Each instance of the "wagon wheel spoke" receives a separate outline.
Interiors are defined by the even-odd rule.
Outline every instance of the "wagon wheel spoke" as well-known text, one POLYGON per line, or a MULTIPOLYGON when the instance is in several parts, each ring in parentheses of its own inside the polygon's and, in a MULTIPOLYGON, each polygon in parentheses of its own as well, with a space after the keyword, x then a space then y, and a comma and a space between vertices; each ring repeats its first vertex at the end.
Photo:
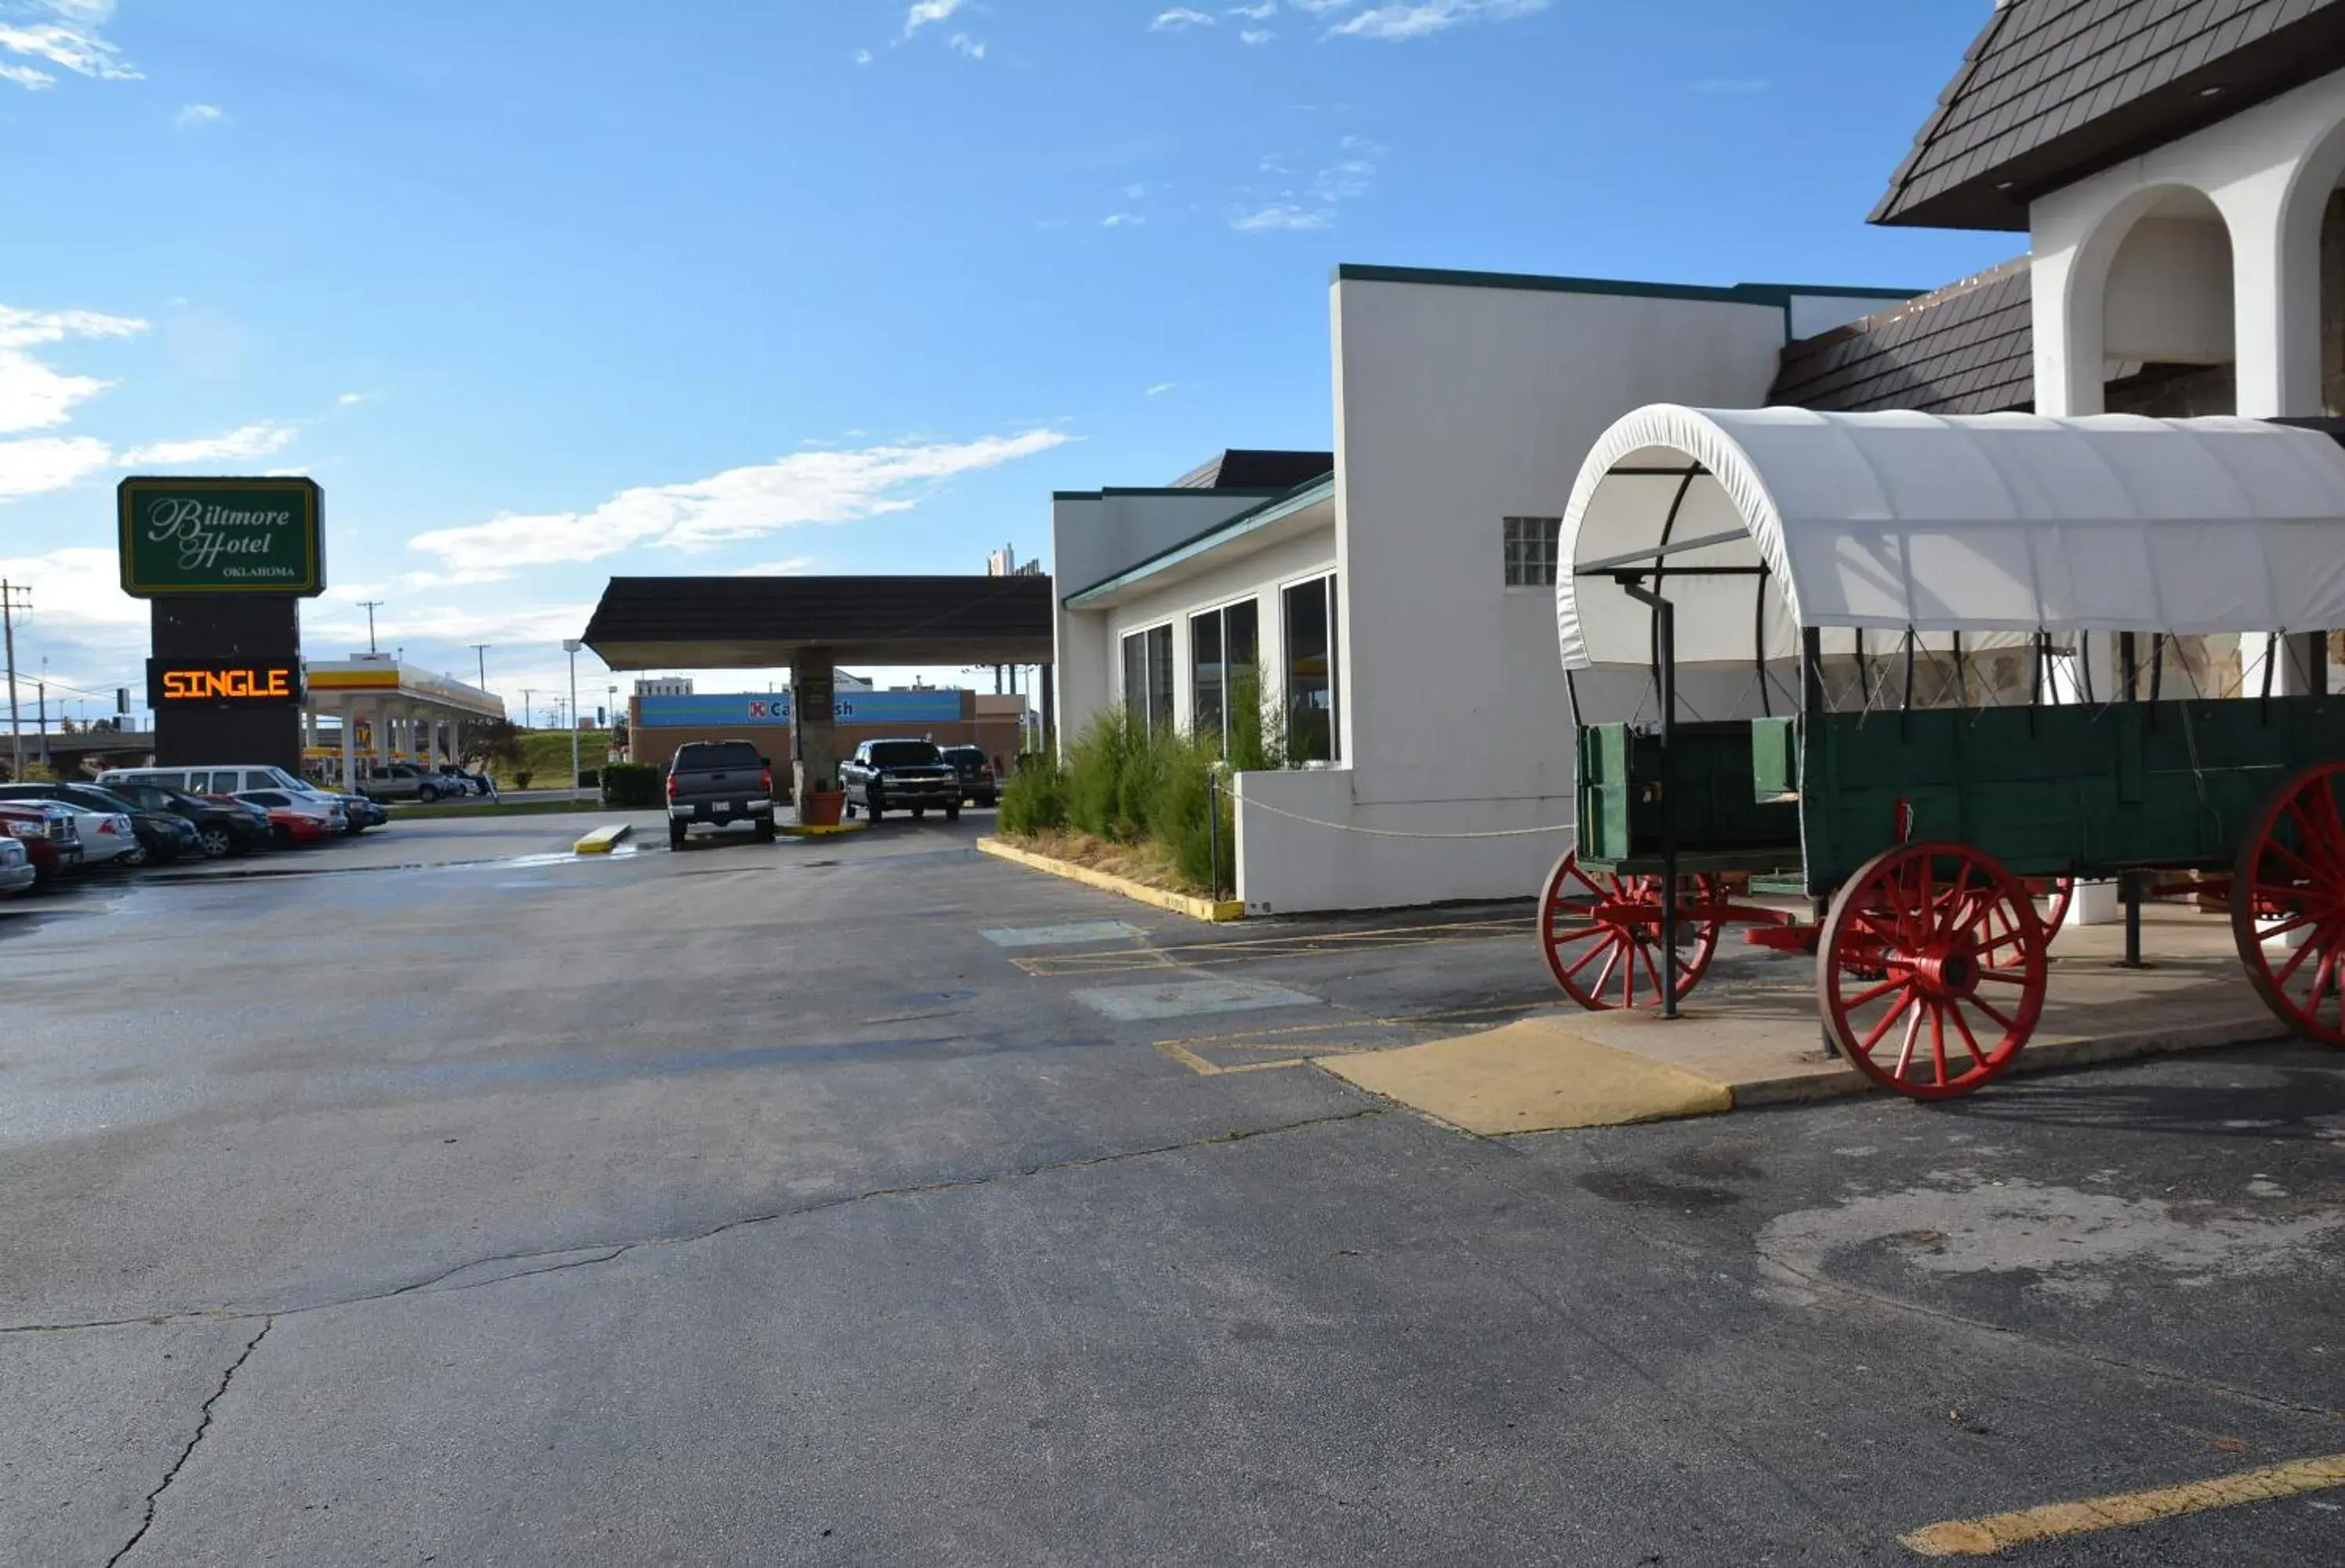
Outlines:
POLYGON ((1599 946, 1590 948, 1575 963, 1565 971, 1566 976, 1576 977, 1589 965, 1610 950, 1609 946, 1599 946))
POLYGON ((1983 1071, 1986 1067, 1986 1061, 1968 1024, 1962 1008, 1959 1005, 1951 1009, 1955 1027, 1977 1068, 1983 1071))
POLYGON ((1860 1048, 1863 1054, 1869 1056, 1890 1027, 1915 1004, 1917 998, 1908 986, 1905 996, 1877 1023, 1863 1041, 1860 1048))
POLYGON ((2320 950, 2321 945, 2314 941, 2309 941, 2297 947, 2293 955, 2282 967, 2273 975, 2273 980, 2278 986, 2285 987, 2295 973, 2307 959, 2320 950))
POLYGON ((1913 1056, 1916 1047, 1921 1021, 1928 1007, 1924 1005, 1913 1007, 1910 1012, 1893 1076, 1902 1079, 1908 1076, 1913 1056))
POLYGON ((1909 983, 1904 976, 1893 976, 1879 982, 1857 996, 1847 999, 1844 1005, 1850 1011, 1864 1006, 1909 983))
POLYGON ((2259 941, 2269 942, 2308 926, 2320 925, 2320 917, 2299 911, 2292 916, 2285 917, 2285 924, 2268 927, 2259 925, 2257 934, 2259 941))
POLYGON ((1933 936, 1944 936, 1970 923, 1968 916, 1968 890, 1972 866, 1966 859, 1961 864, 1956 878, 1943 900, 1944 911, 1933 929, 1933 936))
POLYGON ((1948 1068, 1944 1036, 1944 1004, 1934 1004, 1931 1008, 1931 1042, 1937 1083, 1943 1085, 1952 1082, 1948 1068))
POLYGON ((1604 968, 1600 971, 1594 985, 1590 988, 1590 994, 1600 998, 1619 961, 1620 951, 1620 946, 1616 942, 1602 949, 1608 956, 1604 968))
POLYGON ((2007 1035, 2015 1031, 2017 1027, 2016 1024, 1982 998, 1974 994, 1969 998, 1970 1002, 2003 1028, 2007 1035))

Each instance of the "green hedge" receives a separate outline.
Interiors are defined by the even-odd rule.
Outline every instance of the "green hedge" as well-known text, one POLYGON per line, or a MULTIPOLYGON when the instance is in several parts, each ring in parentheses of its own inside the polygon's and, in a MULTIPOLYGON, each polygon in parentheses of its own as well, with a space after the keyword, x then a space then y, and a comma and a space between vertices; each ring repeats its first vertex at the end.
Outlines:
POLYGON ((649 809, 660 806, 664 803, 665 792, 662 770, 655 765, 637 764, 608 764, 600 771, 602 796, 604 804, 629 809, 649 809))
MULTIPOLYGON (((1219 760, 1217 749, 1179 733, 1153 733, 1120 710, 1099 717, 1071 745, 1063 766, 1041 757, 1021 767, 1003 791, 998 821, 1003 832, 1023 835, 1068 827, 1118 843, 1159 842, 1170 849, 1182 877, 1201 890, 1213 884, 1216 834, 1209 824, 1212 769, 1219 760)), ((1279 767, 1284 761, 1274 715, 1264 716, 1250 693, 1242 693, 1232 743, 1233 766, 1247 770, 1279 767)), ((1218 798, 1218 853, 1224 883, 1234 858, 1233 805, 1225 785, 1218 798)))

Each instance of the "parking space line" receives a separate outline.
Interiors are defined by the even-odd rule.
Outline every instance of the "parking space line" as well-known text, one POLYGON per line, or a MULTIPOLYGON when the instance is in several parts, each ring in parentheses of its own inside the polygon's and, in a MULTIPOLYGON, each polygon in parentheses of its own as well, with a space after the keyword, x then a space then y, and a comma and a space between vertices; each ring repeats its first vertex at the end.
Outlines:
POLYGON ((1535 919, 1528 916, 1499 920, 1193 943, 1171 946, 1053 955, 1013 959, 1018 967, 1039 978, 1080 974, 1100 974, 1174 966, 1195 968, 1377 948, 1422 946, 1522 935, 1535 931, 1535 919))
POLYGON ((1489 1005, 1396 1017, 1362 1014, 1310 1023, 1167 1038, 1152 1042, 1158 1050, 1203 1077, 1304 1066, 1315 1057, 1384 1048, 1410 1041, 1364 1037, 1379 1029, 1426 1036, 1481 1022, 1498 1023, 1558 1009, 1543 1001, 1489 1005), (1204 1054, 1208 1052, 1281 1054, 1274 1060, 1223 1062, 1204 1054))
POLYGON ((1902 1544, 1924 1556, 1987 1555, 2035 1541, 2092 1533, 2253 1502, 2269 1501, 2345 1485, 2345 1454, 2332 1454, 2264 1467, 2208 1481, 2115 1494, 1973 1519, 1942 1522, 1901 1536, 1902 1544))

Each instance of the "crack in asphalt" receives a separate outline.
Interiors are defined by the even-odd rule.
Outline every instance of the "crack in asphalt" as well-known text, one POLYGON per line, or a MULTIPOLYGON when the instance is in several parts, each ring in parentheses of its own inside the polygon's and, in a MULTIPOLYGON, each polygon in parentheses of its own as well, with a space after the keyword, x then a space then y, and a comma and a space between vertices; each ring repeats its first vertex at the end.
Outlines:
POLYGON ((0 1335, 70 1332, 107 1328, 262 1320, 264 1335, 277 1318, 391 1300, 423 1293, 451 1293, 606 1263, 639 1249, 695 1244, 735 1230, 810 1216, 875 1200, 956 1192, 1042 1176, 1210 1148, 1389 1115, 1392 1108, 1380 1104, 1272 1126, 1054 1161, 979 1175, 870 1189, 794 1207, 732 1219, 697 1230, 616 1242, 521 1250, 476 1258, 411 1283, 350 1296, 265 1310, 216 1308, 67 1321, 0 1326, 0 1335), (461 1284, 446 1283, 464 1274, 502 1264, 524 1264, 533 1259, 557 1259, 461 1284))
POLYGON ((170 1487, 210 1429, 216 1404, 225 1396, 237 1375, 274 1326, 274 1316, 264 1316, 259 1330, 247 1343, 223 1373, 218 1385, 200 1408, 198 1427, 155 1488, 147 1494, 141 1521, 130 1538, 107 1560, 107 1568, 113 1568, 139 1544, 155 1522, 160 1498, 170 1487))

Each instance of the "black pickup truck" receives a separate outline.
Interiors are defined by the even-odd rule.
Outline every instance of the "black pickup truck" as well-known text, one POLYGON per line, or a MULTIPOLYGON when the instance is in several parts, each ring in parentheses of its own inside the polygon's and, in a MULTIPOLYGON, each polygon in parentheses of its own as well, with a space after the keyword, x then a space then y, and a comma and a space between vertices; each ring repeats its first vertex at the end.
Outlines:
POLYGON ((919 740, 879 740, 860 742, 853 757, 839 765, 839 784, 848 795, 847 811, 850 815, 858 806, 875 822, 888 810, 907 810, 917 819, 932 807, 942 810, 948 820, 959 819, 962 797, 959 775, 933 743, 919 740))
POLYGON ((776 836, 776 804, 770 764, 748 740, 684 743, 674 754, 666 780, 666 801, 671 847, 682 848, 691 825, 696 823, 723 826, 737 821, 752 822, 758 841, 772 842, 776 836))

